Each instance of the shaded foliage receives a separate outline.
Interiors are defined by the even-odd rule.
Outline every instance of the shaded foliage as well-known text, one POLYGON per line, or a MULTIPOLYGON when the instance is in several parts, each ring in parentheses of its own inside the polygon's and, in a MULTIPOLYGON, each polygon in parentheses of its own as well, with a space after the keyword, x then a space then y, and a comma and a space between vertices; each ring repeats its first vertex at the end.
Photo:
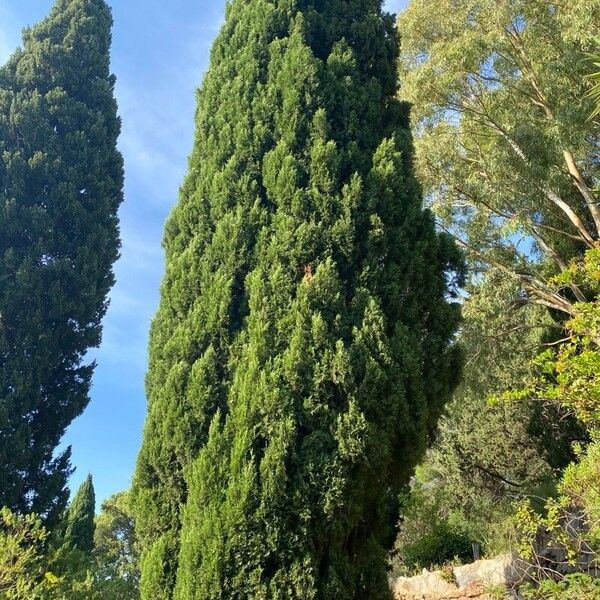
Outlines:
POLYGON ((519 281, 498 270, 492 269, 469 286, 463 310, 465 320, 460 336, 466 359, 463 380, 440 422, 438 437, 412 482, 402 514, 394 564, 401 571, 415 566, 426 567, 459 557, 470 558, 470 542, 480 543, 484 552, 492 554, 507 551, 514 542, 513 528, 507 521, 514 513, 514 500, 532 495, 543 496, 552 493, 555 474, 538 439, 531 434, 532 423, 543 428, 543 423, 533 410, 534 402, 504 403, 494 398, 509 388, 523 384, 533 369, 531 363, 547 333, 555 325, 542 308, 519 303, 519 281), (416 552, 419 558, 418 563, 413 559, 416 552))
POLYGON ((121 492, 107 499, 102 505, 100 514, 96 517, 95 542, 95 549, 96 569, 95 573, 96 587, 102 593, 101 597, 107 600, 134 600, 139 597, 139 546, 135 533, 135 523, 130 500, 130 492, 121 492))

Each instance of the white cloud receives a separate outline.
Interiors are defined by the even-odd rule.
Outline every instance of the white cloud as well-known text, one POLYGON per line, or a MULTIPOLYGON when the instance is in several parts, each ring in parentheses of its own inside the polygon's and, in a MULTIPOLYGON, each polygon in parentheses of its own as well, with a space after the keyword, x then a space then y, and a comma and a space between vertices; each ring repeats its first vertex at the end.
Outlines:
POLYGON ((143 271, 149 268, 152 273, 162 272, 164 261, 164 257, 161 242, 163 228, 163 224, 162 220, 156 223, 147 224, 143 227, 132 228, 129 220, 124 223, 122 219, 121 231, 122 249, 121 254, 121 258, 117 266, 118 270, 130 270, 143 271))
MULTIPOLYGON (((112 367, 117 367, 117 374, 116 381, 124 382, 135 373, 141 382, 148 363, 147 352, 147 339, 145 335, 132 337, 131 329, 125 332, 107 324, 103 329, 102 347, 90 354, 104 370, 108 370, 112 367)), ((143 326, 147 327, 149 323, 145 321, 143 326)))
POLYGON ((176 111, 168 107, 169 98, 168 94, 174 92, 166 90, 130 89, 123 79, 118 81, 117 96, 123 128, 119 144, 125 158, 127 179, 132 186, 141 187, 147 195, 146 199, 159 206, 172 205, 176 199, 176 193, 185 169, 185 161, 182 157, 182 149, 175 146, 181 143, 181 138, 176 135, 178 123, 169 118, 176 111))

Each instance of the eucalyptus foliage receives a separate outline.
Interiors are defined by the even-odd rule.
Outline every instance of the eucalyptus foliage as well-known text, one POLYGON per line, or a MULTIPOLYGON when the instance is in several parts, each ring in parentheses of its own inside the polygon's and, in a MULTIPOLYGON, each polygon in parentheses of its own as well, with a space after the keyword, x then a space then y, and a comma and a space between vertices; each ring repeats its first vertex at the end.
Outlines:
POLYGON ((600 227, 598 139, 600 123, 588 120, 596 104, 588 94, 590 86, 588 52, 595 50, 600 20, 599 0, 577 0, 570 2, 549 2, 545 0, 439 0, 412 0, 398 22, 402 41, 402 97, 413 102, 419 175, 444 227, 453 233, 468 251, 473 263, 484 269, 493 266, 517 277, 527 300, 552 308, 567 317, 577 313, 576 303, 590 299, 588 291, 575 283, 562 287, 552 281, 553 276, 568 268, 570 259, 595 246, 600 227))

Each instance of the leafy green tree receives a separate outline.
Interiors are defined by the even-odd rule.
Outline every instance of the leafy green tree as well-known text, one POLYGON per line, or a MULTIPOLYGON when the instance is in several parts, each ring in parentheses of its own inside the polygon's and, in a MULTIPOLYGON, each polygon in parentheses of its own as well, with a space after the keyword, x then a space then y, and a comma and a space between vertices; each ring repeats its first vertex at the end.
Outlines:
POLYGON ((165 228, 167 267, 160 307, 152 328, 148 379, 149 413, 134 486, 138 534, 143 548, 141 592, 145 599, 274 598, 389 598, 386 556, 394 541, 398 491, 409 480, 460 372, 460 356, 453 342, 460 311, 448 298, 460 278, 462 258, 448 235, 437 235, 431 213, 422 209, 421 190, 413 174, 408 106, 396 100, 398 50, 393 17, 382 12, 380 0, 287 1, 237 0, 228 5, 225 24, 213 47, 210 67, 200 91, 195 144, 181 197, 165 228))
POLYGON ((95 588, 101 592, 100 597, 106 600, 134 600, 139 597, 139 546, 135 533, 135 522, 131 505, 129 492, 121 492, 107 499, 102 505, 100 514, 96 517, 95 544, 95 588))
POLYGON ((97 593, 95 587, 89 561, 82 560, 83 553, 78 550, 65 551, 62 547, 58 552, 52 542, 52 537, 44 527, 40 518, 34 514, 24 516, 13 513, 5 507, 0 512, 0 600, 104 600, 104 596, 97 593))
POLYGON ((440 424, 440 435, 428 458, 428 463, 435 476, 441 478, 457 506, 461 506, 466 514, 476 515, 485 523, 503 503, 505 509, 515 497, 524 497, 553 477, 552 471, 530 430, 533 409, 530 403, 507 404, 497 400, 497 396, 506 390, 522 384, 531 373, 531 363, 553 324, 543 308, 516 304, 519 291, 518 279, 508 277, 500 271, 492 269, 476 287, 464 307, 465 324, 460 336, 467 359, 463 381, 440 424), (483 511, 477 515, 477 505, 483 511))
POLYGON ((46 565, 45 550, 48 535, 39 518, 33 515, 29 516, 20 516, 13 513, 8 508, 1 508, 0 513, 0 599, 5 600, 31 600, 39 598, 42 590, 46 565))
MULTIPOLYGON (((545 338, 555 325, 544 308, 519 302, 519 281, 496 269, 491 270, 467 287, 468 295, 463 308, 464 323, 459 337, 465 353, 463 379, 440 422, 438 436, 411 484, 411 492, 404 503, 394 564, 402 570, 442 563, 459 555, 465 558, 471 557, 471 542, 482 542, 484 552, 493 554, 510 550, 512 528, 504 522, 513 515, 515 499, 536 496, 544 496, 554 491, 555 475, 544 447, 532 432, 532 424, 546 426, 534 408, 534 401, 506 403, 493 399, 504 391, 524 384, 533 371, 532 362, 545 338)), ((562 454, 572 457, 569 439, 556 438, 553 446, 560 446, 562 454)))
POLYGON ((54 532, 46 552, 50 570, 54 577, 53 581, 54 585, 48 593, 48 600, 84 600, 92 597, 94 579, 93 574, 95 565, 93 559, 95 521, 95 494, 91 476, 88 476, 78 490, 65 514, 62 522, 54 532))
POLYGON ((586 291, 573 282, 562 289, 551 282, 554 275, 568 268, 570 259, 593 247, 600 230, 600 208, 597 188, 600 171, 596 152, 600 123, 588 121, 595 105, 588 92, 586 53, 594 50, 600 15, 600 2, 595 0, 555 3, 544 0, 444 0, 434 3, 423 0, 412 0, 398 21, 402 40, 402 97, 414 103, 418 173, 444 227, 458 238, 475 264, 484 269, 493 266, 517 277, 527 300, 553 309, 568 319, 576 313, 576 303, 591 299, 586 291))
POLYGON ((572 282, 579 286, 595 291, 595 300, 577 305, 577 315, 566 323, 567 339, 557 348, 548 348, 535 358, 535 370, 524 388, 507 394, 511 399, 541 398, 564 407, 571 411, 592 432, 600 429, 600 243, 593 249, 587 251, 581 260, 572 261, 567 269, 555 278, 554 283, 558 286, 567 286, 572 282))
MULTIPOLYGON (((591 118, 597 117, 600 113, 600 54, 592 54, 590 57, 596 70, 589 77, 592 84, 592 88, 589 93, 589 97, 596 102, 596 107, 592 113, 591 118)), ((600 45, 600 37, 596 38, 597 45, 600 45)))
POLYGON ((67 479, 71 472, 70 451, 55 452, 67 426, 86 408, 94 365, 84 359, 89 349, 100 344, 102 318, 107 308, 107 294, 114 281, 112 267, 119 250, 117 210, 122 200, 123 173, 121 156, 116 147, 120 126, 113 94, 115 81, 109 70, 111 14, 104 0, 57 0, 48 18, 23 33, 23 48, 16 51, 0 73, 0 503, 24 514, 34 511, 51 524, 58 520, 68 501, 67 479))
MULTIPOLYGON (((520 552, 528 558, 538 557, 540 530, 544 537, 546 546, 554 549, 552 561, 568 563, 558 565, 593 572, 600 563, 600 494, 597 485, 600 451, 600 243, 595 248, 587 251, 582 259, 571 262, 568 269, 556 277, 555 284, 564 286, 574 283, 595 291, 595 300, 577 305, 577 315, 566 323, 568 338, 559 346, 545 350, 534 361, 534 369, 526 385, 521 389, 509 392, 505 395, 508 400, 539 399, 556 404, 572 412, 587 429, 592 442, 577 446, 577 460, 566 469, 559 484, 560 497, 547 501, 543 514, 538 514, 527 501, 521 503, 517 515, 521 531, 520 552)), ((532 597, 542 597, 545 591, 559 592, 572 584, 567 581, 555 588, 543 581, 532 597)), ((580 597, 573 592, 573 598, 586 597, 583 592, 595 584, 583 577, 579 582, 585 587, 580 597)), ((558 566, 550 561, 549 568, 558 566)))

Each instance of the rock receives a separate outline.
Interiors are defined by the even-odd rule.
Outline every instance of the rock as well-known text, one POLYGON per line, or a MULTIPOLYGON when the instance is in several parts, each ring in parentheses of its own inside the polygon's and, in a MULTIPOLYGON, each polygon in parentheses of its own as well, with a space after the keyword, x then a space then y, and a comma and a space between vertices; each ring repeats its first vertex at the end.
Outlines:
POLYGON ((450 568, 446 571, 429 572, 425 570, 421 575, 409 578, 401 577, 396 579, 391 582, 395 600, 466 600, 471 599, 492 600, 493 596, 486 592, 496 589, 503 588, 509 589, 522 582, 527 572, 525 564, 514 556, 510 555, 505 555, 494 559, 478 561, 468 565, 450 568))

